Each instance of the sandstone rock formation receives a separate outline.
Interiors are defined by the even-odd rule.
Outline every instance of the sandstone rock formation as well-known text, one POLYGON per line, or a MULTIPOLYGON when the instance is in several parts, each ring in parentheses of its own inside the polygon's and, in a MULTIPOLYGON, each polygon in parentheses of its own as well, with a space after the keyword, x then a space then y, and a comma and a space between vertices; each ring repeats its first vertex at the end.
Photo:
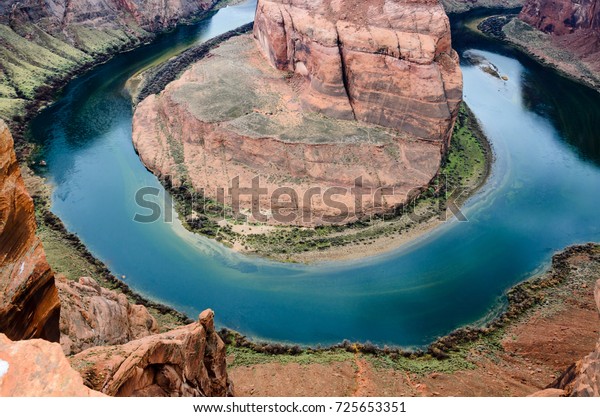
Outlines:
POLYGON ((463 13, 473 9, 486 8, 497 9, 501 8, 506 9, 511 9, 523 6, 524 0, 440 0, 440 1, 447 13, 463 13))
POLYGON ((101 287, 94 279, 85 277, 80 278, 78 282, 70 281, 63 277, 59 277, 56 281, 61 302, 61 315, 60 320, 61 342, 65 354, 69 355, 78 353, 90 347, 121 344, 153 334, 158 333, 159 328, 156 320, 144 306, 130 304, 126 296, 101 287))
POLYGON ((33 0, 18 1, 14 0, 2 0, 0 4, 0 22, 9 24, 29 22, 37 24, 44 30, 53 34, 61 32, 68 36, 73 25, 81 25, 96 29, 114 29, 131 28, 133 23, 148 31, 153 31, 167 28, 173 26, 182 19, 188 18, 213 6, 217 0, 65 0, 45 0, 41 1, 33 0))
POLYGON ((367 2, 352 0, 331 1, 327 0, 316 1, 296 0, 285 1, 259 0, 254 29, 255 37, 266 56, 276 68, 298 74, 305 79, 300 92, 303 105, 307 108, 335 118, 362 121, 396 129, 419 138, 441 141, 448 141, 462 96, 462 81, 457 54, 451 49, 450 28, 448 18, 437 0, 410 1, 390 0, 367 2))
POLYGON ((42 338, 52 341, 59 341, 59 320, 60 308, 58 296, 54 281, 54 275, 46 260, 41 243, 35 235, 36 227, 33 202, 25 188, 13 147, 13 140, 4 122, 0 120, 0 332, 4 333, 12 340, 35 338, 42 338))
POLYGON ((227 379, 226 364, 226 347, 214 329, 214 313, 208 309, 200 315, 198 322, 161 334, 149 336, 120 346, 91 348, 72 357, 72 364, 83 376, 87 386, 111 396, 225 396, 232 393, 232 383, 227 379))
POLYGON ((297 224, 310 226, 327 223, 344 224, 375 213, 388 212, 407 202, 429 184, 437 172, 449 142, 462 94, 462 79, 457 56, 451 47, 448 19, 438 1, 428 0, 417 2, 390 0, 373 3, 353 1, 267 1, 259 0, 254 28, 255 46, 246 34, 226 41, 168 85, 161 94, 146 97, 137 107, 134 117, 134 144, 145 165, 160 177, 169 179, 175 186, 187 184, 212 200, 223 202, 237 213, 262 223, 297 224), (242 189, 260 189, 261 196, 223 194, 237 185, 242 189))
POLYGON ((103 395, 86 387, 81 377, 71 366, 58 344, 38 339, 33 340, 13 342, 4 335, 0 333, 0 397, 72 397, 103 396, 103 395))
POLYGON ((240 212, 257 221, 307 225, 348 222, 370 213, 388 211, 407 200, 413 194, 429 183, 438 171, 446 142, 439 140, 422 140, 405 133, 360 122, 342 120, 303 110, 296 87, 304 81, 272 68, 263 58, 248 34, 230 40, 213 50, 210 56, 193 65, 177 80, 169 84, 161 94, 149 96, 136 107, 133 124, 133 142, 144 164, 160 177, 169 177, 174 185, 186 183, 214 200, 219 200, 219 188, 227 192, 225 203, 231 207, 239 204, 240 212), (260 178, 259 188, 267 190, 260 197, 259 206, 263 220, 249 215, 254 203, 251 195, 242 193, 236 203, 228 190, 239 180, 239 188, 251 189, 254 178, 260 178), (349 209, 346 217, 332 204, 324 202, 326 190, 337 192, 331 198, 349 209), (364 194, 362 206, 356 205, 352 191, 359 176, 363 184, 355 189, 364 194), (385 194, 377 201, 377 190, 382 188, 393 189, 393 195, 385 194), (277 217, 273 214, 279 210, 283 214, 277 217))

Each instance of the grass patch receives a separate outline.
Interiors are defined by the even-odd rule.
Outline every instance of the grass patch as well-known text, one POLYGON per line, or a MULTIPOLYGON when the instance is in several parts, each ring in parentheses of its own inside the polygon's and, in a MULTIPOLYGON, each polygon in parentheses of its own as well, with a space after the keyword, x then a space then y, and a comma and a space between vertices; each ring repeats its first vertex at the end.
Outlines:
POLYGON ((292 363, 303 365, 316 364, 328 364, 336 362, 342 362, 354 360, 355 354, 342 350, 335 350, 315 352, 303 352, 297 355, 285 354, 278 354, 274 355, 256 352, 248 348, 237 347, 230 345, 227 348, 227 354, 231 355, 235 358, 229 367, 240 367, 271 363, 289 364, 292 363))

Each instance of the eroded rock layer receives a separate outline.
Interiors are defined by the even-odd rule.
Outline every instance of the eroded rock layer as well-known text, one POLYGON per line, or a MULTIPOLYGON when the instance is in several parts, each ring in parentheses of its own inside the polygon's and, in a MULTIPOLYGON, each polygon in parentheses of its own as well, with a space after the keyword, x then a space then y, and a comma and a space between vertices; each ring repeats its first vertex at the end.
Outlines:
POLYGON ((187 18, 214 5, 216 0, 51 0, 27 0, 23 1, 9 0, 2 0, 0 4, 0 22, 5 23, 24 22, 28 21, 38 24, 40 28, 52 33, 62 32, 67 35, 71 25, 84 25, 94 28, 118 29, 131 26, 135 24, 147 30, 156 30, 174 26, 181 18, 187 18))
POLYGON ((22 0, 0 0, 0 117, 7 120, 16 119, 15 128, 20 126, 20 119, 32 105, 31 101, 50 99, 51 86, 107 56, 136 45, 150 38, 154 32, 173 27, 176 23, 193 17, 214 6, 217 0, 22 0))
POLYGON ((227 379, 226 364, 226 346, 214 330, 214 313, 208 309, 200 315, 198 322, 161 334, 149 336, 118 346, 93 348, 80 353, 72 358, 72 364, 83 376, 87 386, 111 396, 226 396, 232 392, 232 383, 227 379))
POLYGON ((530 0, 524 6, 520 14, 520 19, 537 28, 545 32, 557 35, 565 35, 580 30, 595 30, 600 29, 600 1, 596 0, 530 0))
POLYGON ((384 0, 373 2, 350 0, 289 0, 285 1, 259 0, 255 22, 254 33, 262 51, 276 68, 303 76, 305 81, 299 90, 302 103, 307 108, 335 118, 362 121, 396 129, 423 139, 443 141, 449 140, 462 95, 462 80, 457 56, 451 47, 449 20, 438 0, 407 1, 403 0, 384 0))
POLYGON ((59 322, 60 306, 53 273, 47 262, 41 243, 35 234, 36 226, 33 201, 25 188, 13 147, 13 139, 4 122, 0 120, 0 332, 5 333, 12 341, 33 338, 42 338, 52 341, 59 341, 59 322))

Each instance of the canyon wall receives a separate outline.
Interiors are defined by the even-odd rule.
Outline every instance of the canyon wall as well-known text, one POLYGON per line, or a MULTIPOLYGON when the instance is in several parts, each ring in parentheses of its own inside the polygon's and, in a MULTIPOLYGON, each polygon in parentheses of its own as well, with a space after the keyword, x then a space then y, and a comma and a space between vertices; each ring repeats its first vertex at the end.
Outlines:
MULTIPOLYGON (((38 25, 38 27, 52 34, 62 33, 67 39, 75 33, 70 31, 74 26, 79 25, 97 29, 112 29, 133 28, 137 25, 148 32, 172 27, 182 19, 186 19, 213 6, 217 0, 64 0, 27 0, 23 1, 9 0, 2 0, 0 4, 0 23, 12 25, 18 23, 30 22, 38 25)), ((76 43, 76 38, 70 40, 76 43)))
POLYGON ((596 0, 529 0, 524 6, 519 16, 521 20, 545 32, 560 36, 576 32, 577 31, 596 30, 600 29, 600 1, 596 0))
POLYGON ((570 76, 579 80, 595 89, 600 90, 600 0, 529 0, 525 4, 518 18, 507 24, 503 30, 509 40, 523 47, 543 62, 556 68, 570 76))
POLYGON ((260 47, 273 66, 282 71, 289 71, 304 77, 305 82, 300 93, 303 105, 308 109, 336 118, 361 121, 396 129, 423 139, 442 141, 449 140, 462 96, 462 80, 457 54, 452 50, 449 21, 442 7, 437 0, 410 1, 388 0, 376 2, 362 2, 354 0, 330 1, 291 0, 287 1, 259 0, 255 22, 254 33, 260 47))
POLYGON ((440 1, 447 13, 463 13, 471 10, 483 8, 496 9, 511 9, 523 6, 524 0, 440 0, 440 1))
POLYGON ((25 188, 13 147, 13 139, 5 123, 0 120, 0 332, 15 340, 34 338, 42 338, 52 341, 59 341, 59 323, 60 305, 53 272, 47 262, 41 243, 35 234, 36 226, 33 201, 25 188))
POLYGON ((22 1, 0 0, 0 117, 8 121, 16 118, 15 128, 19 127, 20 117, 33 106, 32 100, 49 100, 53 84, 61 82, 73 74, 117 52, 137 45, 151 37, 152 33, 173 27, 179 22, 196 16, 214 6, 218 0, 26 0, 22 1))

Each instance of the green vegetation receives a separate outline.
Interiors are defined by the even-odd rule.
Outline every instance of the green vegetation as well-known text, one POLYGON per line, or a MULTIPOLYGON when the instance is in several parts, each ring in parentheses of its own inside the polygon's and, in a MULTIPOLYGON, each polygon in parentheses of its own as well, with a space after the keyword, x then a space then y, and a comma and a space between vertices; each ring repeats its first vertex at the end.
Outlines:
POLYGON ((54 87, 79 70, 90 65, 108 54, 112 54, 137 43, 151 35, 138 27, 131 27, 132 33, 127 33, 123 30, 99 30, 77 25, 69 27, 69 41, 63 33, 52 36, 32 23, 23 23, 13 27, 0 25, 0 94, 0 117, 9 121, 22 118, 36 100, 44 101, 48 99, 54 87))
POLYGON ((463 187, 475 189, 480 185, 488 174, 491 156, 491 152, 487 143, 484 135, 477 123, 476 119, 467 106, 463 104, 460 109, 447 158, 441 171, 447 182, 447 191, 451 191, 457 187, 463 187))
POLYGON ((271 354, 259 353, 251 349, 236 347, 229 345, 227 348, 228 355, 232 355, 234 359, 230 366, 232 367, 249 366, 268 363, 277 363, 284 364, 295 363, 303 365, 314 364, 329 364, 335 362, 342 362, 354 359, 354 354, 341 349, 311 352, 305 351, 297 355, 289 354, 281 354, 275 355, 271 354))

